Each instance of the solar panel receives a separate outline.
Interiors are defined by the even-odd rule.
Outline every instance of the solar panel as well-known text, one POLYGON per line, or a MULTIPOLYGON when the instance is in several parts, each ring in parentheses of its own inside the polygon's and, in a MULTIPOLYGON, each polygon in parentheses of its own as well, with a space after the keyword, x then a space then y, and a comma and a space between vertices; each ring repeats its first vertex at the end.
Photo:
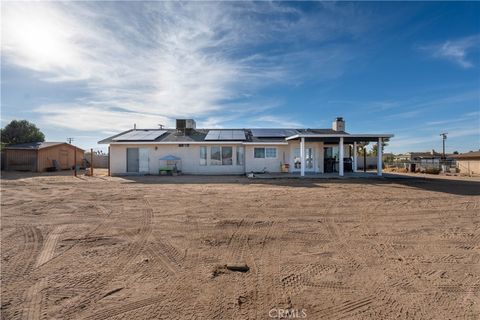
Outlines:
POLYGON ((205 138, 205 140, 211 140, 209 141, 216 140, 226 140, 241 141, 246 139, 244 130, 210 130, 205 138))
POLYGON ((118 141, 126 140, 131 141, 153 141, 167 132, 166 130, 133 130, 117 137, 111 140, 118 141))
POLYGON ((255 137, 286 137, 294 135, 298 133, 297 130, 293 129, 251 129, 252 135, 255 137))
POLYGON ((205 138, 205 140, 219 140, 220 132, 221 131, 215 130, 210 130, 205 138))

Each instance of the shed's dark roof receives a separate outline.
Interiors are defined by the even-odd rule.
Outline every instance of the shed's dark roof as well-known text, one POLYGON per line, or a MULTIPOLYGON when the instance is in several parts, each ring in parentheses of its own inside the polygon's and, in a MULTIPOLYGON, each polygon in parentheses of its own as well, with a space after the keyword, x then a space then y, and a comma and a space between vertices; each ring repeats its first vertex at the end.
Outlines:
MULTIPOLYGON (((37 150, 46 148, 58 145, 67 144, 66 142, 30 142, 32 143, 27 143, 11 145, 7 146, 6 149, 10 149, 15 150, 13 149, 24 150, 37 150)), ((76 149, 84 150, 82 149, 77 147, 72 145, 72 146, 78 148, 76 149)))
POLYGON ((461 154, 451 155, 452 158, 459 159, 461 160, 462 159, 480 160, 480 151, 476 151, 472 152, 464 153, 461 154))

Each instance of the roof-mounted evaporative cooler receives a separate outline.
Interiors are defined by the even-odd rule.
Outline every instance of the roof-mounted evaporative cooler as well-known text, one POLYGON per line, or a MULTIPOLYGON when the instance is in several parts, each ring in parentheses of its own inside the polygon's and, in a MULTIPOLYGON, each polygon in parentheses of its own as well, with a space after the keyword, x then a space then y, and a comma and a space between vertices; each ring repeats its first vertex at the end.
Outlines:
POLYGON ((196 128, 196 124, 195 120, 191 119, 176 119, 176 128, 178 133, 187 134, 188 134, 193 130, 196 128))

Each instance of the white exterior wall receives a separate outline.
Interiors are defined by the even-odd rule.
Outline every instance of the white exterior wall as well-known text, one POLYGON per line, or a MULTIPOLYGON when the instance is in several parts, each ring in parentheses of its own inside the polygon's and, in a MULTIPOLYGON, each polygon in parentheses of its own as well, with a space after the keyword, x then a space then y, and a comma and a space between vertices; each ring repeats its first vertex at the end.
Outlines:
MULTIPOLYGON (((127 172, 126 153, 127 148, 149 148, 149 174, 159 174, 159 170, 160 166, 164 166, 165 162, 158 159, 168 155, 172 155, 181 158, 181 162, 178 166, 181 171, 188 174, 242 174, 255 171, 281 172, 281 164, 289 164, 290 168, 290 172, 299 172, 300 170, 294 168, 294 157, 293 153, 295 148, 300 148, 300 141, 290 141, 289 145, 265 145, 217 144, 213 145, 201 144, 192 144, 188 147, 179 147, 178 144, 114 144, 110 145, 110 169, 112 175, 137 174, 127 172), (233 165, 210 165, 211 146, 233 146, 233 165), (277 148, 277 158, 254 158, 254 147, 269 148, 277 148), (236 148, 243 145, 245 157, 244 165, 238 165, 236 160, 236 148), (207 166, 200 165, 200 146, 207 146, 207 166)), ((313 148, 314 156, 314 165, 313 170, 307 172, 324 173, 324 146, 323 142, 306 142, 305 148, 313 148)))
POLYGON ((159 174, 159 170, 160 166, 165 166, 165 161, 159 161, 160 158, 168 155, 172 155, 181 158, 181 162, 177 167, 185 173, 190 174, 242 174, 246 171, 244 165, 237 165, 236 160, 236 147, 239 145, 227 144, 221 144, 221 146, 233 146, 233 165, 210 165, 210 147, 213 145, 204 145, 192 144, 188 147, 180 147, 176 144, 162 145, 150 145, 146 144, 142 145, 131 145, 125 144, 119 145, 113 144, 110 146, 111 160, 111 175, 133 174, 127 173, 126 152, 126 148, 149 148, 149 174, 159 174), (207 166, 200 165, 200 146, 207 146, 207 166))
POLYGON ((245 145, 245 172, 257 172, 265 170, 269 172, 281 172, 281 164, 289 163, 289 157, 290 157, 288 145, 245 145), (277 148, 277 158, 254 158, 254 148, 277 148))

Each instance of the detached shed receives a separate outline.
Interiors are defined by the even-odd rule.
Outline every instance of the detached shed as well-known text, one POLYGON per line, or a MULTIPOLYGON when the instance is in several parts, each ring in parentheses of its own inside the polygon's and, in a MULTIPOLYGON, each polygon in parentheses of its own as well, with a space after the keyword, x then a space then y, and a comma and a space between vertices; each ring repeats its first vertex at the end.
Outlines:
POLYGON ((76 164, 81 165, 84 158, 84 150, 70 144, 63 142, 35 142, 22 144, 12 145, 5 148, 5 170, 14 171, 12 170, 40 172, 44 171, 49 167, 54 167, 56 161, 57 167, 63 170, 73 168, 75 161, 75 152, 76 154, 76 164))
POLYGON ((456 160, 456 166, 458 170, 461 174, 472 175, 480 175, 480 151, 476 151, 474 152, 464 153, 452 156, 452 158, 456 160))

